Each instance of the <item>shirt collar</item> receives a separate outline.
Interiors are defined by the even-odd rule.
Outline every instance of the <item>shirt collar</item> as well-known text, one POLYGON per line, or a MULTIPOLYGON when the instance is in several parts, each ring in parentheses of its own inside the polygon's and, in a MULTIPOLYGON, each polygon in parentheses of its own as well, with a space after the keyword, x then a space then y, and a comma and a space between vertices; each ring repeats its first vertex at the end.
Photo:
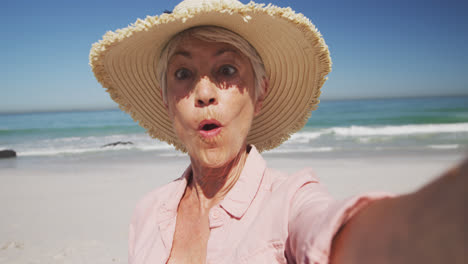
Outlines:
POLYGON ((191 174, 191 166, 189 166, 184 172, 181 177, 180 177, 170 184, 175 184, 176 186, 172 191, 167 193, 165 198, 162 203, 162 206, 158 213, 160 214, 158 218, 160 222, 166 222, 176 217, 177 213, 178 206, 186 189, 188 178, 191 174))
MULTIPOLYGON (((233 187, 220 204, 221 207, 231 215, 239 219, 244 215, 258 192, 266 167, 266 162, 258 152, 254 145, 250 145, 251 148, 248 155, 241 174, 233 187)), ((187 182, 192 172, 190 164, 181 177, 177 181, 177 186, 174 191, 170 195, 163 205, 163 211, 166 216, 164 220, 168 220, 176 216, 178 206, 187 186, 187 182)))
POLYGON ((243 169, 239 178, 232 189, 228 193, 220 204, 229 214, 239 219, 244 215, 258 192, 266 167, 266 163, 265 161, 258 152, 255 146, 251 145, 251 148, 243 169))

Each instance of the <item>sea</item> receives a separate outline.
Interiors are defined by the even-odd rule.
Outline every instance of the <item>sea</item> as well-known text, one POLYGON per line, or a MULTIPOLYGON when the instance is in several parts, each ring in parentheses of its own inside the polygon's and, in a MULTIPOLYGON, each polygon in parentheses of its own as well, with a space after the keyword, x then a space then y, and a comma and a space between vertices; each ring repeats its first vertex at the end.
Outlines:
MULTIPOLYGON (((450 151, 460 153, 467 153, 468 145, 468 96, 450 97, 343 100, 322 100, 317 110, 313 112, 306 126, 278 148, 265 152, 269 154, 304 154, 311 153, 335 155, 342 153, 395 153, 412 152, 421 153, 450 151)), ((48 112, 0 114, 0 149, 12 149, 16 151, 18 158, 54 157, 59 158, 79 157, 96 155, 149 153, 156 156, 176 156, 181 154, 168 144, 149 137, 142 128, 135 123, 127 113, 117 110, 48 112), (132 143, 113 146, 104 146, 118 141, 132 143)))

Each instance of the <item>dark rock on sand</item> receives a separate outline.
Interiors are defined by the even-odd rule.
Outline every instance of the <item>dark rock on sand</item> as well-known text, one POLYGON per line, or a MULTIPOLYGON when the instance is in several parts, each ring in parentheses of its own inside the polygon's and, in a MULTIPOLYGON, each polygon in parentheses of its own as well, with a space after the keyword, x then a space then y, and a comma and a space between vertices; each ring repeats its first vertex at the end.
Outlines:
POLYGON ((119 145, 130 145, 128 144, 132 145, 133 143, 129 141, 125 142, 121 141, 116 141, 118 142, 115 142, 103 145, 104 146, 100 146, 103 148, 104 147, 111 147, 119 145))
POLYGON ((13 150, 0 150, 0 158, 10 158, 15 157, 17 156, 15 151, 13 150))

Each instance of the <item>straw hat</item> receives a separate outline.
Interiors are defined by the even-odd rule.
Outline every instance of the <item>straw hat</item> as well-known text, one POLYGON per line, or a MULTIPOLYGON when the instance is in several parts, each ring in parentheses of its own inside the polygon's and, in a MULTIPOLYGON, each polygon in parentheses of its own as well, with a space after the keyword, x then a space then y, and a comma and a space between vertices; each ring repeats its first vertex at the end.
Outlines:
POLYGON ((331 70, 331 61, 328 49, 321 35, 315 27, 305 16, 290 9, 270 5, 257 4, 253 2, 245 5, 236 0, 185 0, 176 6, 171 14, 165 13, 159 16, 149 16, 143 20, 138 19, 135 23, 126 28, 106 33, 101 40, 93 45, 90 54, 90 64, 97 79, 107 91, 115 102, 147 131, 150 136, 167 142, 185 153, 185 147, 176 136, 161 97, 159 80, 156 75, 156 66, 162 49, 169 39, 179 32, 195 26, 211 25, 225 28, 238 34, 244 38, 256 49, 263 61, 267 75, 270 79, 270 87, 259 115, 254 118, 247 140, 248 144, 254 144, 260 152, 277 147, 305 125, 312 111, 316 109, 319 102, 320 89, 326 80, 326 76, 331 70))

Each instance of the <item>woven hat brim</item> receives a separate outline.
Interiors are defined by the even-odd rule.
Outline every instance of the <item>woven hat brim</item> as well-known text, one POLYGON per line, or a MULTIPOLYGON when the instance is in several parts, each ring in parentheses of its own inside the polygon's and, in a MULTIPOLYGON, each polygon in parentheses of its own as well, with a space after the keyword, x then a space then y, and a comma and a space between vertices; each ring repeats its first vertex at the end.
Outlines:
POLYGON ((266 6, 253 3, 240 7, 233 7, 219 2, 200 9, 190 9, 183 13, 164 14, 159 17, 148 17, 144 20, 139 20, 133 25, 123 29, 107 33, 100 42, 93 44, 90 55, 90 64, 97 79, 107 90, 114 101, 147 131, 150 136, 172 144, 178 149, 185 152, 185 147, 178 139, 173 130, 172 123, 161 98, 160 87, 156 74, 156 67, 161 50, 169 39, 179 32, 192 27, 210 25, 226 28, 242 36, 255 47, 264 62, 267 75, 270 79, 270 87, 261 111, 254 119, 246 141, 256 146, 259 152, 277 147, 306 124, 312 112, 319 104, 320 89, 326 80, 326 76, 331 70, 331 61, 328 49, 321 35, 310 21, 301 14, 297 14, 289 8, 281 8, 271 5, 266 6))

